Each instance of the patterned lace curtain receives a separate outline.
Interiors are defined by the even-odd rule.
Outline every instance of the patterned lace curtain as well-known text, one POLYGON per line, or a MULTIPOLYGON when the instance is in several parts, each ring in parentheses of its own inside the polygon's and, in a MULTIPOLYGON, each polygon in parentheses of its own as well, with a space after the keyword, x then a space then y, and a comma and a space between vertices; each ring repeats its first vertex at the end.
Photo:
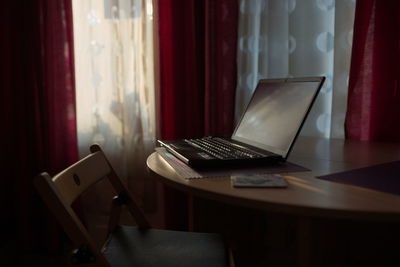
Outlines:
POLYGON ((152 0, 73 0, 75 56, 78 134, 80 156, 88 155, 88 146, 93 143, 99 143, 102 147, 119 174, 124 178, 137 177, 145 173, 145 160, 154 147, 155 133, 154 66, 153 45, 153 9, 152 0))
POLYGON ((318 76, 323 75, 327 77, 325 84, 312 110, 302 131, 302 135, 338 138, 344 138, 344 121, 346 109, 348 80, 352 41, 352 33, 354 20, 355 0, 254 0, 250 1, 240 0, 240 11, 238 53, 238 83, 236 97, 236 120, 241 115, 259 79, 310 76, 318 76))

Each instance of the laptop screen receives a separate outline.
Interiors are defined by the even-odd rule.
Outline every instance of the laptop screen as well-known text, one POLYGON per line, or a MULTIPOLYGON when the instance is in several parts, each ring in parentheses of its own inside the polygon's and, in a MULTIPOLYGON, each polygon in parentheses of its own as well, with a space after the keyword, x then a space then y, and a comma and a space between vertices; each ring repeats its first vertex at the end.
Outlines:
POLYGON ((232 139, 258 147, 272 152, 286 158, 286 157, 300 130, 322 84, 324 79, 322 76, 317 78, 283 79, 260 80, 260 81, 247 107, 232 136, 232 139))

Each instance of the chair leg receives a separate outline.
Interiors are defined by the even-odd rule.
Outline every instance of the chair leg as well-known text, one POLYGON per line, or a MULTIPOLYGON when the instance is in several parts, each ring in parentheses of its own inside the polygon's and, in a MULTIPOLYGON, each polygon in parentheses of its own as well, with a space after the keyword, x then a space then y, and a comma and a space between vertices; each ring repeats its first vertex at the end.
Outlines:
POLYGON ((122 204, 119 199, 118 196, 115 196, 112 201, 110 217, 109 218, 108 227, 107 231, 108 230, 107 236, 108 236, 113 232, 115 228, 119 223, 120 216, 121 212, 121 208, 122 204))
POLYGON ((228 254, 229 260, 229 266, 231 267, 235 267, 233 253, 231 249, 229 247, 229 252, 228 250, 229 256, 228 254))

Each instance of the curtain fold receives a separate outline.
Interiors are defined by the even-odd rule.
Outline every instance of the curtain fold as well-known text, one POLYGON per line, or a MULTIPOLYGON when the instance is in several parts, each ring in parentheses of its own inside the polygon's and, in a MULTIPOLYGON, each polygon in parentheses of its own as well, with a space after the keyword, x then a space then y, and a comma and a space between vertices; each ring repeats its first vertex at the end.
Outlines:
POLYGON ((160 92, 161 106, 161 137, 167 139, 185 137, 197 137, 207 134, 216 134, 225 135, 230 134, 233 127, 234 89, 236 85, 236 49, 237 27, 237 3, 233 1, 193 1, 167 0, 169 1, 159 1, 160 74, 161 88, 160 92))
POLYGON ((399 86, 400 72, 398 65, 400 57, 400 2, 395 0, 382 1, 367 0, 363 1, 357 1, 355 18, 353 47, 348 96, 348 107, 346 117, 346 138, 350 139, 368 141, 400 141, 400 125, 398 121, 400 114, 400 90, 399 86))
POLYGON ((161 137, 167 139, 189 137, 197 137, 202 135, 204 131, 204 95, 202 91, 204 87, 204 82, 201 78, 203 71, 201 67, 204 53, 202 46, 204 39, 204 34, 201 33, 203 26, 199 17, 202 11, 202 7, 199 2, 191 1, 168 0, 166 1, 159 1, 159 31, 160 53, 160 83, 161 137))
POLYGON ((232 132, 234 125, 234 110, 236 86, 237 67, 236 56, 237 51, 238 7, 234 1, 204 1, 204 32, 205 36, 204 45, 204 67, 205 109, 204 113, 205 117, 204 124, 205 124, 204 135, 214 135, 229 136, 232 132))
MULTIPOLYGON (((236 1, 222 1, 168 0, 158 1, 159 23, 160 75, 160 138, 167 139, 200 137, 206 135, 229 135, 233 129, 234 95, 236 84, 236 53, 237 31, 237 16, 238 9, 236 1)), ((187 227, 187 200, 185 195, 166 188, 166 223, 169 228, 181 229, 187 227)))
POLYGON ((0 202, 5 206, 1 228, 6 230, 2 236, 9 236, 18 243, 18 251, 31 250, 56 250, 60 247, 58 226, 52 217, 48 216, 48 211, 37 195, 32 183, 35 176, 40 172, 45 171, 54 174, 77 160, 74 77, 72 25, 72 9, 70 0, 57 1, 44 0, 27 2, 7 1, 2 4, 2 26, 1 30, 2 42, 1 56, 2 90, 1 106, 2 134, 3 150, 2 165, 2 176, 0 180, 1 195, 7 199, 0 202))

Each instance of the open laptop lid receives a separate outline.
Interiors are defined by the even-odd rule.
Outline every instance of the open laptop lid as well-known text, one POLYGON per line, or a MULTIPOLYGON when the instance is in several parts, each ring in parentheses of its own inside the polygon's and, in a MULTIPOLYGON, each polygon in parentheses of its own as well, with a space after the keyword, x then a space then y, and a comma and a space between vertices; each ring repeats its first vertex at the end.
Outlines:
POLYGON ((302 78, 270 79, 260 80, 247 107, 234 132, 231 139, 267 150, 281 156, 286 159, 299 133, 325 79, 324 77, 313 77, 311 78, 302 78))

